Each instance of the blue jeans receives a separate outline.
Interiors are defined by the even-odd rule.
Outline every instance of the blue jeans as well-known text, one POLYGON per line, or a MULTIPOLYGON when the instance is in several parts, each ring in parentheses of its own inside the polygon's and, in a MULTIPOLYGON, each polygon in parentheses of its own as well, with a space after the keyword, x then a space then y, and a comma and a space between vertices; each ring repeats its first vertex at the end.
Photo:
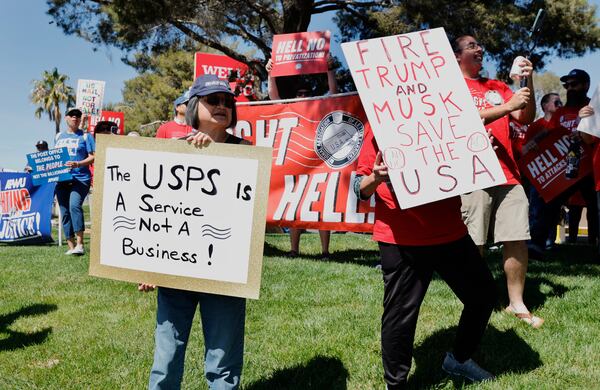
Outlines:
POLYGON ((195 311, 199 303, 205 346, 205 375, 210 389, 219 390, 239 389, 243 361, 245 314, 246 300, 241 298, 186 291, 159 287, 158 292, 157 324, 155 334, 155 346, 154 361, 149 380, 149 389, 179 389, 183 374, 185 353, 195 311))
POLYGON ((64 182, 59 182, 56 187, 55 191, 62 217, 62 223, 65 237, 69 239, 73 238, 76 233, 85 231, 84 218, 82 204, 89 191, 90 187, 89 183, 85 183, 74 179, 73 180, 64 182))

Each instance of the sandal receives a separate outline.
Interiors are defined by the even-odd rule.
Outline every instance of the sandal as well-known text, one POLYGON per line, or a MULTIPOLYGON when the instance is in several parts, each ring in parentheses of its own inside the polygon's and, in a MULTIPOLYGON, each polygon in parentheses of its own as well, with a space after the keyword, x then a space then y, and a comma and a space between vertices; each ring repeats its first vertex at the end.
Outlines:
POLYGON ((505 311, 512 314, 517 318, 521 320, 526 323, 532 327, 536 329, 540 328, 543 324, 544 323, 544 319, 540 317, 535 316, 530 313, 518 313, 513 310, 509 305, 508 307, 506 307, 505 311))

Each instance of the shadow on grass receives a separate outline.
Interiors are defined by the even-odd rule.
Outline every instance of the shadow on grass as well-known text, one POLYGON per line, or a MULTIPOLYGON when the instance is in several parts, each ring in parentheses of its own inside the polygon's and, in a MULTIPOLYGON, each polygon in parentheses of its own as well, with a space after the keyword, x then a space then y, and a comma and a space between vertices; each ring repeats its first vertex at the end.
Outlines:
POLYGON ((43 343, 52 331, 52 328, 46 328, 36 332, 28 333, 14 331, 9 328, 15 321, 22 317, 41 315, 57 310, 57 306, 53 304, 33 304, 19 309, 11 313, 0 316, 0 333, 3 337, 0 341, 0 351, 10 351, 24 348, 29 346, 43 343))
POLYGON ((347 388, 348 372, 339 358, 320 356, 316 356, 306 363, 283 369, 277 371, 269 378, 259 380, 244 387, 247 390, 295 389, 299 390, 312 389, 335 390, 343 390, 347 388))
MULTIPOLYGON (((570 289, 561 284, 553 282, 544 277, 534 276, 530 273, 528 273, 523 296, 527 306, 532 311, 533 311, 543 306, 548 298, 561 298, 570 289)), ((497 290, 500 298, 496 310, 503 310, 509 305, 506 281, 503 274, 495 276, 495 280, 497 285, 497 290)))
MULTIPOLYGON (((299 259, 310 260, 325 262, 331 262, 343 264, 354 264, 372 267, 379 263, 379 251, 375 249, 371 250, 357 249, 346 249, 340 251, 332 252, 328 259, 323 259, 321 255, 313 254, 301 254, 295 257, 299 259)), ((264 247, 264 256, 275 257, 288 257, 288 252, 280 249, 275 246, 265 242, 264 247)))
MULTIPOLYGON (((534 370, 542 365, 539 354, 535 351, 520 337, 511 329, 504 331, 500 331, 492 326, 488 326, 480 347, 474 358, 482 367, 497 376, 505 374, 518 373, 524 373, 534 370)), ((441 367, 446 351, 451 351, 456 332, 456 327, 444 329, 439 330, 430 336, 414 349, 415 373, 408 378, 408 389, 418 389, 432 387, 450 378, 442 371, 441 367)))

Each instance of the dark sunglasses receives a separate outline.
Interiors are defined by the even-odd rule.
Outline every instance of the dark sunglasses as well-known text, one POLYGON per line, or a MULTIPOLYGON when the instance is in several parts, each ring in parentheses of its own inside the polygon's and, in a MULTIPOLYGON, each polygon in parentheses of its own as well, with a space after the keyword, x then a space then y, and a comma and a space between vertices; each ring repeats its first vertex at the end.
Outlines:
POLYGON ((223 105, 224 107, 232 109, 234 107, 235 103, 233 96, 229 95, 222 95, 212 94, 202 97, 202 98, 206 103, 212 106, 216 106, 223 105))
POLYGON ((74 118, 81 119, 82 117, 82 115, 76 114, 72 115, 67 115, 74 118))
POLYGON ((575 87, 581 84, 581 81, 575 80, 573 81, 564 82, 563 85, 564 88, 567 89, 571 87, 575 87))
POLYGON ((558 100, 554 101, 554 103, 555 107, 559 107, 563 106, 563 104, 561 100, 558 100))

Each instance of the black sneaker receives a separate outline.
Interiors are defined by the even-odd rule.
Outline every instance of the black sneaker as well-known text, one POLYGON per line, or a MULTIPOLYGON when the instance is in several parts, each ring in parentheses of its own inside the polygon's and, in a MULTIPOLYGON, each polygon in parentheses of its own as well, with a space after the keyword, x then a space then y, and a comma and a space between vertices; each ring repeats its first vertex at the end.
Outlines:
POLYGON ((476 362, 471 359, 469 359, 462 363, 458 362, 451 352, 447 352, 442 367, 443 371, 453 376, 457 376, 465 378, 473 382, 480 382, 494 379, 493 375, 479 366, 476 362))

